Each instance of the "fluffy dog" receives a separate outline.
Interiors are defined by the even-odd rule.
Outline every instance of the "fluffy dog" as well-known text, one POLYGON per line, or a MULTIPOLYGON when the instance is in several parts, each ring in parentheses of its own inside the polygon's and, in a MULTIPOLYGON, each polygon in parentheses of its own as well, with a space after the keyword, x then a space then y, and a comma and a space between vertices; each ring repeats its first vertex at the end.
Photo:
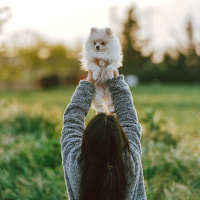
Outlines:
POLYGON ((90 34, 85 43, 83 47, 82 56, 81 63, 82 61, 82 69, 87 71, 90 70, 93 72, 94 86, 95 84, 96 90, 95 95, 93 101, 93 105, 96 109, 98 113, 105 112, 104 108, 110 113, 114 112, 114 107, 112 102, 111 95, 106 84, 106 80, 113 78, 114 74, 118 67, 122 66, 122 55, 121 46, 119 41, 117 37, 110 28, 101 29, 97 28, 91 28, 90 34))

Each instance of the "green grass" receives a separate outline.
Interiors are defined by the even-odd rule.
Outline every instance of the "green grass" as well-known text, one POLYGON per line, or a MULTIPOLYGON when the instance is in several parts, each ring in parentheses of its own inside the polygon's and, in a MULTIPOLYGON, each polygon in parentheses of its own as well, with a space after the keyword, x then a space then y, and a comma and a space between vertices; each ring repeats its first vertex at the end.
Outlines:
MULTIPOLYGON (((60 144, 60 134, 62 126, 62 117, 64 110, 69 102, 76 87, 72 86, 64 88, 55 88, 50 90, 20 91, 1 91, 0 96, 0 199, 5 200, 18 200, 40 199, 44 200, 53 199, 67 199, 66 189, 64 179, 64 175, 61 163, 60 144)), ((200 115, 200 85, 140 85, 134 88, 131 88, 138 117, 143 129, 142 143, 143 155, 143 164, 146 190, 148 199, 154 200, 195 200, 200 199, 200 177, 199 172, 200 164, 199 160, 200 150, 200 131, 199 127, 200 115)), ((86 119, 86 124, 91 118, 95 112, 91 110, 86 119)))

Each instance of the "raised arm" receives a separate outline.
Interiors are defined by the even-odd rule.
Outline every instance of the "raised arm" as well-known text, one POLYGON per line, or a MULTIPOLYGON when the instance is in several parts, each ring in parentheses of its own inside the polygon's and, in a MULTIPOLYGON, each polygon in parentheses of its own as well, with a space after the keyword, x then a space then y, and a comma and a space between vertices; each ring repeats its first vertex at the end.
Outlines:
POLYGON ((140 143, 141 135, 141 127, 138 121, 136 110, 133 103, 133 99, 129 87, 126 83, 123 75, 121 75, 108 80, 107 81, 108 86, 111 93, 116 115, 129 139, 131 145, 133 145, 134 149, 138 151, 141 155, 141 147, 140 143))
POLYGON ((84 122, 90 108, 95 91, 95 86, 91 83, 88 81, 83 80, 85 81, 80 81, 79 85, 76 89, 69 104, 68 105, 64 113, 64 118, 62 132, 61 142, 62 158, 64 167, 67 167, 68 163, 72 163, 75 155, 74 152, 75 152, 81 147, 82 135, 85 128, 84 122))

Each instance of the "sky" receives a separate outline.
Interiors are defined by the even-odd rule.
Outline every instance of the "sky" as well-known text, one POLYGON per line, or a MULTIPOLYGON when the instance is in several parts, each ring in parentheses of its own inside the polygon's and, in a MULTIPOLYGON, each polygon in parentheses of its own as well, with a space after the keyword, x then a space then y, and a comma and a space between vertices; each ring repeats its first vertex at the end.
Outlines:
POLYGON ((127 9, 132 5, 135 5, 141 29, 140 35, 142 38, 149 37, 151 38, 151 47, 155 49, 162 49, 166 47, 176 45, 178 41, 184 39, 184 31, 187 18, 190 17, 193 21, 197 32, 200 33, 200 0, 120 0, 70 0, 0 0, 0 7, 7 6, 11 7, 12 16, 8 23, 4 25, 0 41, 10 37, 15 32, 19 32, 23 30, 33 30, 42 34, 47 38, 53 41, 57 41, 62 42, 73 48, 86 38, 89 32, 91 27, 110 27, 118 34, 120 33, 122 23, 126 16, 127 9))

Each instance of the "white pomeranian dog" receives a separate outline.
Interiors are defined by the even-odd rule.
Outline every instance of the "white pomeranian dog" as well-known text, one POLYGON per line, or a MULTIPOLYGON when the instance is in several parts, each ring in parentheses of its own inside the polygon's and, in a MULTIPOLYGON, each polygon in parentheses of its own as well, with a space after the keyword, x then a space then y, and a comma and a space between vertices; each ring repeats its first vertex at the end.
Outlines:
POLYGON ((114 77, 114 71, 117 71, 118 67, 122 66, 122 57, 123 59, 121 47, 119 40, 110 28, 101 29, 97 28, 91 28, 90 34, 85 43, 83 47, 81 62, 82 62, 82 69, 87 71, 90 70, 93 72, 94 86, 95 84, 96 90, 95 95, 93 101, 93 107, 95 107, 98 113, 105 112, 105 108, 108 112, 113 113, 114 111, 114 107, 112 101, 111 95, 107 86, 106 80, 114 77))

